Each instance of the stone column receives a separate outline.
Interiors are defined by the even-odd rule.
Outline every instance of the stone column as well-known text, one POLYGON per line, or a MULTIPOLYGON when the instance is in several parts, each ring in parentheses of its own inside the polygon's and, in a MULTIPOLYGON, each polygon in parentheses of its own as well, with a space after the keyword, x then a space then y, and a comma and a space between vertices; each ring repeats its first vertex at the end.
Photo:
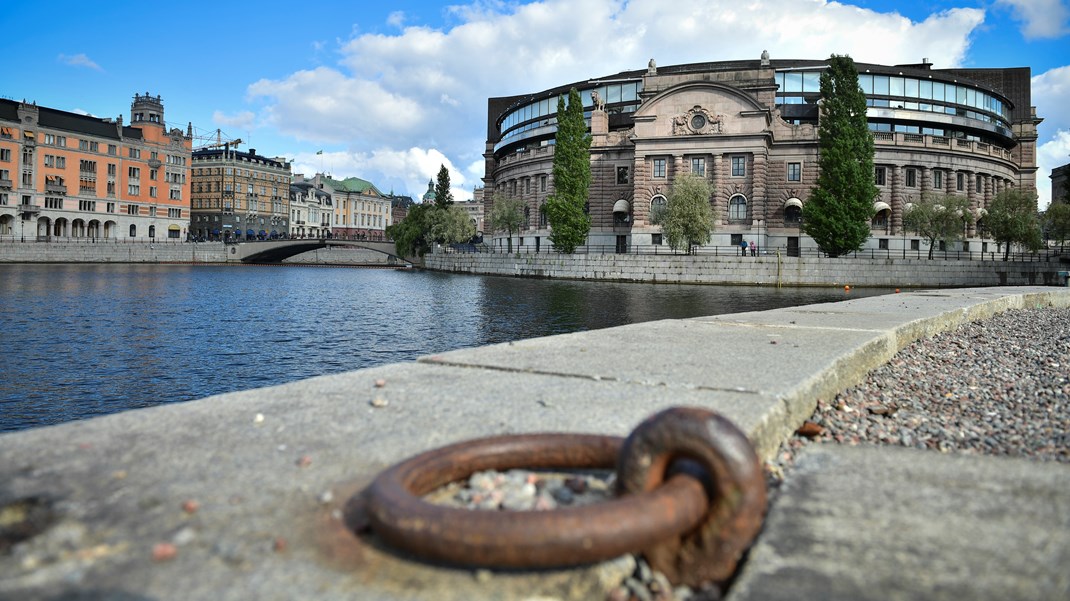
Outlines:
POLYGON ((722 189, 721 182, 728 181, 724 170, 726 165, 722 154, 717 154, 713 156, 711 168, 712 184, 716 190, 714 208, 717 212, 720 218, 721 225, 727 224, 728 220, 726 191, 722 189))
POLYGON ((767 227, 768 223, 767 200, 767 157, 763 154, 756 154, 753 158, 752 190, 753 198, 753 206, 752 221, 759 219, 763 220, 763 227, 767 227))
POLYGON ((891 221, 889 234, 894 235, 902 229, 903 198, 902 183, 903 173, 903 168, 897 164, 888 168, 888 174, 891 192, 890 193, 889 204, 891 208, 891 221))

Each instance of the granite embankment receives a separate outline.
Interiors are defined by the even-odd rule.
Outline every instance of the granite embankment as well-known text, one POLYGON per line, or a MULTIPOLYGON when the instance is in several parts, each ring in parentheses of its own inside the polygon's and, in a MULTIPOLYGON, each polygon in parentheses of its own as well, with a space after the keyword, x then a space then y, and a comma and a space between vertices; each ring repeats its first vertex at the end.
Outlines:
MULTIPOLYGON (((56 242, 20 242, 0 241, 0 263, 120 263, 211 264, 236 263, 233 257, 228 257, 228 246, 221 242, 204 242, 196 243, 166 240, 150 242, 101 241, 96 242, 80 241, 56 242)), ((285 259, 283 264, 324 265, 389 266, 389 256, 378 252, 356 248, 331 247, 307 252, 285 259)))
POLYGON ((843 258, 793 257, 766 255, 756 257, 616 254, 588 255, 469 253, 438 253, 424 256, 424 268, 448 272, 544 278, 583 279, 689 284, 719 284, 805 286, 860 286, 909 288, 1044 285, 1060 284, 1059 272, 1070 267, 1055 260, 1047 261, 935 260, 904 258, 843 258))

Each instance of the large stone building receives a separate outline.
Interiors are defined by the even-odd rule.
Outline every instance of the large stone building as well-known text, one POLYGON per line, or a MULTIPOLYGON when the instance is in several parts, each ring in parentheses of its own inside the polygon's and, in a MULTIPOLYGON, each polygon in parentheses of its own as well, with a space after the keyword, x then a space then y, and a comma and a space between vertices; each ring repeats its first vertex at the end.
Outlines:
POLYGON ((1051 203, 1060 202, 1066 203, 1070 201, 1070 197, 1067 196, 1070 191, 1070 164, 1066 164, 1052 170, 1050 177, 1051 181, 1051 203))
POLYGON ((75 114, 30 103, 0 99, 0 238, 33 239, 65 239, 69 238, 150 240, 185 238, 189 221, 190 185, 188 176, 192 142, 191 127, 166 129, 162 97, 136 94, 131 105, 131 123, 125 126, 121 116, 114 120, 75 114))
MULTIPOLYGON (((490 211, 494 195, 516 196, 526 202, 526 221, 516 243, 537 249, 548 246, 548 228, 542 207, 553 188, 552 175, 557 99, 574 87, 580 91, 592 138, 590 157, 592 172, 588 209, 593 224, 587 242, 625 252, 640 246, 664 244, 660 228, 650 223, 651 208, 665 203, 675 177, 689 172, 706 178, 716 191, 710 201, 718 216, 711 246, 734 246, 751 240, 764 249, 782 248, 790 255, 815 245, 801 230, 801 210, 818 176, 818 114, 819 82, 826 60, 770 60, 764 52, 760 60, 706 63, 658 67, 652 59, 647 68, 574 83, 531 94, 489 99, 485 160, 486 211, 490 211)), ((890 66, 858 63, 860 85, 867 96, 867 116, 875 141, 875 181, 881 193, 874 201, 868 249, 918 249, 922 241, 903 230, 903 212, 924 193, 959 194, 970 200, 965 249, 983 250, 985 208, 1000 191, 1014 186, 1035 191, 1037 116, 1030 102, 1030 68, 988 69, 935 69, 925 60, 918 64, 890 66)), ((502 232, 487 241, 505 246, 502 232)))
POLYGON ((335 180, 329 177, 317 175, 317 181, 324 183, 330 188, 334 203, 334 221, 331 234, 336 238, 370 240, 385 240, 385 230, 392 222, 391 199, 370 182, 356 177, 350 177, 343 180, 335 180))
POLYGON ((221 148, 215 147, 196 150, 192 154, 192 199, 190 232, 194 237, 218 240, 240 240, 285 237, 290 233, 289 201, 290 197, 291 165, 286 160, 258 155, 254 149, 242 153, 226 145, 221 148))

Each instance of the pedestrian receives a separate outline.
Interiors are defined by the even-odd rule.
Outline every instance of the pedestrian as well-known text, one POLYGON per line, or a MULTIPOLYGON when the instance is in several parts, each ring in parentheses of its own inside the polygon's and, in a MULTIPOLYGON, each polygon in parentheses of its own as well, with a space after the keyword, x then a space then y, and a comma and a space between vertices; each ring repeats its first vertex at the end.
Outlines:
POLYGON ((743 240, 741 240, 740 244, 742 256, 746 257, 748 246, 747 241, 743 240))
POLYGON ((756 245, 754 241, 751 241, 749 245, 750 252, 751 256, 756 256, 756 245))

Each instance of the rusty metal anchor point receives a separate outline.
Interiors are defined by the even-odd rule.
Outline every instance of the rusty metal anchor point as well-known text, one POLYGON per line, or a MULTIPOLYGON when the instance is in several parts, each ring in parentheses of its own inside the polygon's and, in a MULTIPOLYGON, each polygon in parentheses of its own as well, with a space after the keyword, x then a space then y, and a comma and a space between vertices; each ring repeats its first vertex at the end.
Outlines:
POLYGON ((494 437, 468 441, 425 452, 387 469, 353 500, 367 520, 366 526, 387 544, 427 560, 463 566, 516 569, 562 567, 607 560, 626 553, 642 552, 653 568, 662 572, 675 584, 698 586, 724 583, 733 575, 738 561, 757 534, 766 509, 765 482, 760 462, 745 435, 728 420, 707 409, 678 407, 665 410, 642 422, 627 438, 600 435, 538 434, 494 437), (481 470, 532 469, 606 469, 617 467, 617 496, 609 502, 545 511, 490 512, 434 505, 420 498, 429 492, 481 470))

